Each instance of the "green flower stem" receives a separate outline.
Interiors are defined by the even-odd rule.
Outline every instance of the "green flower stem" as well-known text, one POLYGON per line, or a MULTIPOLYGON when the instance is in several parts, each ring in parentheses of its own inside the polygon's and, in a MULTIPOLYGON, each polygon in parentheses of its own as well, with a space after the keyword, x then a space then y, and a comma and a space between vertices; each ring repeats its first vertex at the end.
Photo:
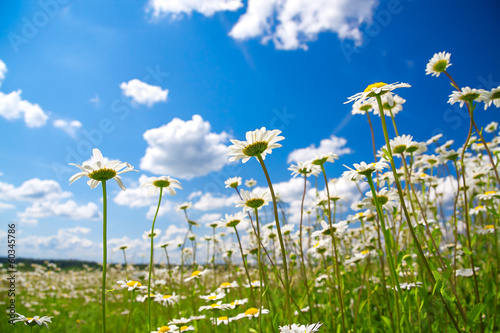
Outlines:
POLYGON ((366 111, 366 114, 368 122, 370 127, 372 140, 372 146, 374 157, 374 162, 377 162, 376 149, 375 137, 373 127, 373 125, 368 111, 366 111))
MULTIPOLYGON (((259 286, 260 300, 258 309, 260 310, 262 308, 263 298, 263 275, 262 271, 261 252, 261 244, 260 239, 261 239, 259 222, 258 217, 258 209, 256 208, 254 209, 255 213, 257 230, 258 246, 258 257, 259 281, 259 286)), ((260 333, 262 333, 262 315, 259 315, 259 327, 260 333)), ((250 283, 250 288, 252 288, 251 284, 250 283)))
MULTIPOLYGON (((399 196, 401 200, 401 205, 403 209, 410 231, 413 240, 416 247, 417 247, 418 253, 428 273, 430 278, 433 285, 434 286, 436 282, 432 271, 424 254, 413 227, 406 207, 402 190, 401 186, 395 165, 394 158, 393 158, 385 120, 385 116, 383 112, 380 113, 381 117, 382 127, 386 143, 387 151, 389 156, 391 167, 399 196)), ((460 332, 460 329, 447 303, 440 293, 440 297, 451 320, 457 332, 460 332)), ((382 109, 382 104, 380 95, 375 95, 380 109, 382 109)))
POLYGON ((128 279, 128 275, 127 262, 125 251, 125 249, 122 249, 123 253, 125 266, 126 280, 128 279))
MULTIPOLYGON (((277 267, 275 263, 272 259, 267 250, 262 244, 261 242, 260 242, 265 254, 271 265, 273 272, 281 284, 282 286, 286 288, 286 285, 281 276, 278 272, 277 267)), ((300 315, 304 317, 304 319, 307 319, 306 315, 301 311, 300 312, 301 309, 295 301, 293 297, 290 294, 290 299, 297 309, 299 314, 300 315)), ((251 215, 248 211, 247 214, 249 218, 250 222, 250 223, 254 232, 254 234, 257 234, 251 215)), ((241 200, 242 198, 238 190, 236 189, 237 192, 240 198, 241 200)))
POLYGON ((155 223, 159 210, 161 202, 162 197, 163 187, 160 187, 160 191, 158 203, 151 229, 151 238, 150 259, 149 271, 148 282, 148 292, 147 296, 148 300, 148 329, 151 333, 151 323, 152 319, 151 306, 151 299, 150 295, 151 291, 151 280, 153 261, 153 256, 154 238, 153 236, 155 223))
POLYGON ((307 174, 304 174, 304 189, 302 198, 301 203, 300 224, 299 229, 299 248, 300 252, 301 266, 303 271, 304 283, 306 290, 308 300, 309 310, 309 317, 311 323, 313 321, 312 316, 312 308, 313 308, 310 295, 309 286, 307 278, 307 274, 304 257, 303 244, 303 213, 304 201, 306 193, 307 185, 307 174))
POLYGON ((130 299, 130 307, 128 316, 126 325, 126 329, 125 333, 128 333, 130 320, 131 319, 133 307, 134 295, 135 290, 132 290, 131 296, 130 299))
MULTIPOLYGON (((439 247, 436 244, 429 227, 427 220, 424 213, 421 215, 425 223, 425 228, 427 235, 431 241, 433 245, 436 252, 439 264, 443 272, 447 270, 444 264, 443 259, 439 251, 439 247)), ((408 168, 404 154, 403 153, 402 160, 404 165, 405 175, 407 175, 407 181, 410 186, 414 198, 421 211, 424 212, 424 210, 419 200, 417 195, 413 184, 411 181, 410 176, 408 176, 408 168)), ((453 280, 450 276, 449 280, 452 291, 456 298, 458 308, 463 318, 466 318, 466 315, 456 291, 455 285, 453 280)), ((412 202, 410 196, 409 202, 413 212, 416 212, 412 202)))
POLYGON ((332 238, 332 241, 334 249, 334 259, 335 263, 334 265, 337 277, 337 288, 341 312, 342 322, 342 328, 343 332, 346 332, 345 315, 343 296, 342 285, 342 281, 340 272, 340 268, 338 262, 338 258, 339 256, 335 236, 335 232, 333 228, 332 219, 332 213, 330 200, 330 196, 328 182, 325 169, 323 164, 321 164, 321 168, 324 176, 326 192, 327 192, 328 214, 328 219, 330 230, 330 234, 332 238))
POLYGON ((106 181, 102 181, 103 199, 103 260, 102 283, 101 293, 102 321, 102 332, 106 333, 106 308, 105 310, 106 303, 105 299, 106 291, 106 283, 107 261, 107 202, 106 185, 106 181))
POLYGON ((252 287, 251 286, 251 281, 252 281, 248 270, 247 259, 246 261, 245 257, 243 253, 243 250, 239 234, 237 230, 236 226, 234 226, 234 229, 237 237, 241 255, 245 270, 246 275, 250 286, 250 291, 252 299, 254 306, 256 306, 256 302, 252 287))
MULTIPOLYGON (((398 311, 396 311, 398 326, 400 322, 399 317, 399 307, 398 307, 396 294, 398 294, 401 301, 404 314, 404 318, 409 330, 412 331, 412 327, 409 322, 408 315, 403 303, 403 297, 399 281, 398 275, 395 269, 394 263, 395 263, 392 253, 393 249, 393 241, 392 236, 386 227, 385 222, 384 216, 376 193, 375 188, 371 174, 366 174, 367 180, 370 187, 373 199, 382 229, 383 234, 386 247, 386 254, 388 257, 389 268, 394 289, 397 290, 395 297, 396 301, 395 305, 398 311)), ((399 331, 401 327, 397 326, 397 331, 399 331)))
POLYGON ((216 248, 215 228, 216 227, 213 227, 213 250, 212 259, 214 275, 214 291, 217 284, 217 278, 215 262, 216 248))
MULTIPOLYGON (((266 177, 273 201, 273 205, 276 225, 279 239, 282 253, 283 265, 284 266, 285 284, 286 293, 285 298, 285 311, 288 322, 291 322, 290 305, 290 286, 288 272, 287 260, 287 256, 282 236, 277 207, 276 198, 274 191, 268 172, 263 161, 262 156, 258 155, 256 156, 260 163, 266 177)), ((260 245, 260 238, 259 243, 260 245)))
POLYGON ((394 129, 396 136, 400 136, 399 135, 396 124, 394 115, 393 114, 392 110, 389 110, 390 114, 394 129))
MULTIPOLYGON (((471 106, 471 109, 469 109, 469 103, 466 103, 471 119, 468 135, 464 144, 460 160, 461 169, 461 173, 463 184, 464 211, 466 226, 467 245, 470 252, 469 256, 474 280, 474 287, 476 302, 478 305, 481 301, 479 293, 479 289, 477 280, 477 276, 475 268, 475 264, 473 254, 471 237, 470 232, 470 223, 469 206, 467 194, 467 190, 465 174, 465 152, 467 149, 470 138, 472 134, 473 126, 474 122, 472 116, 475 106, 471 106)), ((480 316, 480 324, 481 332, 484 331, 482 319, 480 316)), ((460 191, 460 187, 458 185, 458 191, 460 191)))

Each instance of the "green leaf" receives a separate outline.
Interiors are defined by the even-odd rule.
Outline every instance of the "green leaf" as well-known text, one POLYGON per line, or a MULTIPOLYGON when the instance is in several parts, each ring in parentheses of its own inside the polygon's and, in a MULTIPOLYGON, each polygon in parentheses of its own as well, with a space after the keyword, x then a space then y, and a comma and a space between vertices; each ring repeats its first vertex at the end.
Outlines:
POLYGON ((112 289, 110 290, 106 290, 105 294, 108 294, 106 293, 111 292, 115 290, 116 289, 112 289))
POLYGON ((465 247, 461 249, 463 250, 463 252, 468 255, 470 255, 468 256, 472 255, 472 252, 467 248, 465 247))
POLYGON ((250 328, 249 327, 249 332, 254 333, 259 333, 256 329, 250 328))
POLYGON ((491 208, 487 208, 488 212, 489 212, 493 215, 498 218, 500 218, 500 213, 497 212, 491 208))
POLYGON ((441 278, 439 278, 436 282, 436 283, 433 290, 432 295, 435 295, 436 291, 440 290, 442 288, 443 282, 441 278))
POLYGON ((475 324, 474 323, 478 322, 480 314, 485 310, 486 306, 486 304, 478 303, 480 304, 475 305, 473 309, 472 309, 467 317, 469 326, 473 326, 475 324))
POLYGON ((455 298, 452 294, 451 296, 446 289, 444 284, 443 284, 440 290, 441 294, 446 301, 453 303, 455 302, 455 298))
POLYGON ((382 319, 384 323, 390 331, 392 331, 391 322, 389 318, 384 316, 381 316, 382 319))

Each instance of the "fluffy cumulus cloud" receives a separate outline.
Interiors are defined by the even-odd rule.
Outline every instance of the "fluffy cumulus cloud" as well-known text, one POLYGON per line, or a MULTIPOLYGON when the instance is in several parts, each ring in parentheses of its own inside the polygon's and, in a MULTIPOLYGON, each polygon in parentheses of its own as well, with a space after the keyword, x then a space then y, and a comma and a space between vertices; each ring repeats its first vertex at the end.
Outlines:
POLYGON ((352 153, 351 149, 345 146, 347 142, 346 139, 337 137, 333 135, 330 138, 322 140, 317 148, 313 143, 309 147, 293 150, 289 155, 287 161, 288 163, 304 161, 314 158, 315 154, 334 153, 340 156, 346 154, 352 153))
MULTIPOLYGON (((151 206, 157 203, 158 198, 158 194, 155 195, 150 189, 138 186, 136 187, 130 187, 125 191, 120 191, 114 199, 114 202, 119 205, 126 206, 133 208, 151 206)), ((141 175, 139 179, 139 184, 145 183, 149 176, 141 175)))
POLYGON ((371 22, 377 1, 373 0, 318 0, 314 1, 308 0, 249 0, 246 13, 241 16, 230 32, 233 38, 241 40, 260 37, 263 44, 271 39, 277 49, 291 50, 300 48, 307 49, 307 42, 314 41, 320 32, 335 32, 340 39, 351 39, 359 42, 362 38, 360 30, 361 25, 371 22))
POLYGON ((236 193, 230 196, 217 196, 211 193, 207 192, 207 193, 203 194, 199 199, 193 206, 195 209, 203 211, 214 210, 227 207, 234 207, 234 202, 240 199, 236 193))
POLYGON ((44 126, 49 116, 46 114, 38 104, 33 104, 21 98, 21 89, 7 94, 0 92, 0 116, 1 116, 8 120, 15 120, 23 117, 27 126, 31 128, 44 126))
POLYGON ((169 15, 175 17, 182 14, 190 14, 193 12, 197 12, 206 16, 210 16, 219 11, 235 11, 243 6, 242 0, 150 0, 147 7, 148 11, 152 12, 153 17, 160 17, 165 15, 169 15))
MULTIPOLYGON (((84 205, 81 205, 72 200, 65 200, 73 195, 72 193, 62 190, 59 184, 53 180, 42 180, 37 178, 33 178, 24 182, 18 187, 8 183, 0 182, 0 200, 15 202, 29 202, 31 205, 21 212, 16 212, 20 221, 29 224, 36 224, 39 219, 51 217, 58 217, 75 220, 88 219, 96 219, 100 217, 100 212, 98 206, 94 203, 90 202, 84 205)), ((15 207, 10 203, 3 203, 4 209, 15 207)))
POLYGON ((82 125, 80 121, 76 120, 68 121, 60 119, 53 121, 53 126, 62 130, 75 139, 77 130, 82 127, 82 125))
POLYGON ((171 122, 158 128, 151 129, 146 131, 143 136, 148 144, 145 155, 141 160, 140 168, 161 175, 165 174, 184 179, 191 179, 198 176, 203 176, 213 171, 220 171, 228 162, 226 145, 224 143, 228 138, 228 134, 224 132, 220 133, 215 133, 211 132, 211 126, 209 122, 203 120, 201 116, 195 114, 191 120, 185 121, 175 117, 171 122))
POLYGON ((119 85, 122 90, 123 95, 127 96, 132 98, 133 102, 140 104, 144 104, 150 107, 155 103, 160 102, 166 102, 168 94, 168 89, 162 90, 162 88, 158 86, 153 86, 141 81, 137 79, 133 79, 128 82, 124 82, 119 85))

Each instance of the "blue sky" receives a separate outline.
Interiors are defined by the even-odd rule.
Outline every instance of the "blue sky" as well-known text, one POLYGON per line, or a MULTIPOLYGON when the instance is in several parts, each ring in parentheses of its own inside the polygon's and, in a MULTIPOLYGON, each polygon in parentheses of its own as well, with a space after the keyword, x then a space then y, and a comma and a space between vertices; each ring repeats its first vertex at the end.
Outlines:
MULTIPOLYGON (((497 18, 500 7, 498 1, 439 1, 285 1, 278 7, 275 1, 205 0, 93 1, 44 0, 38 1, 3 2, 0 6, 0 130, 3 139, 0 145, 0 212, 4 226, 0 232, 4 243, 7 222, 17 224, 19 257, 99 259, 101 236, 101 189, 90 190, 82 179, 69 186, 68 178, 79 170, 67 164, 89 160, 91 148, 98 147, 105 157, 128 162, 141 172, 124 174, 125 193, 114 183, 109 186, 109 238, 112 246, 133 244, 133 260, 139 261, 144 248, 141 234, 151 226, 151 210, 157 199, 145 196, 137 187, 146 176, 169 175, 180 180, 184 189, 166 200, 157 223, 163 237, 182 237, 185 221, 174 205, 190 200, 196 208, 189 211, 190 217, 205 223, 219 218, 220 214, 236 212, 231 197, 234 193, 224 188, 223 181, 232 176, 256 179, 261 186, 266 181, 255 160, 228 164, 225 148, 231 138, 243 140, 246 132, 261 127, 283 130, 283 145, 265 159, 274 182, 279 184, 285 200, 300 200, 301 182, 290 180, 290 156, 308 156, 313 152, 335 151, 342 157, 327 168, 328 176, 336 179, 352 163, 371 160, 371 138, 366 118, 350 115, 351 107, 345 99, 374 82, 409 82, 413 88, 397 91, 407 101, 397 119, 399 134, 410 134, 422 142, 439 133, 461 145, 468 132, 468 119, 462 109, 446 104, 452 89, 445 77, 425 76, 425 66, 435 52, 450 51, 452 65, 449 69, 459 85, 490 89, 500 85, 500 69, 498 65, 500 23, 497 18)), ((480 127, 499 119, 494 107, 484 111, 480 106, 475 115, 480 127)), ((351 185, 342 183, 336 189, 352 201, 357 196, 351 185)), ((378 117, 374 118, 377 148, 383 144, 378 117)), ((199 236, 211 231, 202 226, 195 231, 199 236)), ((114 251, 110 259, 121 260, 114 251)))

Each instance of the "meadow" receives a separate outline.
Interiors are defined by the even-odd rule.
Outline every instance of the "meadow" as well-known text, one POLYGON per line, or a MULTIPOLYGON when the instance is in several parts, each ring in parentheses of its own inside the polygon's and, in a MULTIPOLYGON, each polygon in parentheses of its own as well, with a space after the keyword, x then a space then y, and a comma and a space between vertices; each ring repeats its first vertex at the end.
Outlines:
MULTIPOLYGON (((366 118, 370 127, 382 126, 385 145, 377 148, 373 140, 373 154, 346 168, 342 175, 326 175, 325 163, 342 163, 334 153, 327 153, 289 167, 290 176, 303 178, 305 196, 308 180, 316 178, 317 196, 313 206, 301 208, 300 224, 287 223, 288 212, 275 192, 265 164, 272 163, 271 150, 281 148, 281 131, 263 128, 248 132, 244 141, 234 140, 228 148, 229 160, 241 162, 266 176, 268 191, 256 192, 252 180, 243 180, 236 175, 225 182, 227 188, 238 193, 241 200, 235 203, 242 211, 209 224, 213 232, 201 237, 191 231, 199 224, 189 218, 190 202, 180 205, 178 209, 184 212, 189 229, 182 243, 155 243, 155 223, 162 199, 182 188, 180 182, 170 176, 152 177, 142 185, 158 195, 158 207, 147 238, 151 243, 150 264, 154 251, 166 254, 161 262, 140 267, 126 262, 127 245, 122 246, 123 263, 107 264, 107 247, 103 246, 103 265, 96 267, 86 266, 82 269, 61 269, 51 262, 18 267, 15 300, 17 313, 14 326, 9 325, 8 317, 0 322, 1 332, 35 332, 49 329, 54 332, 307 332, 500 332, 499 304, 500 258, 498 242, 498 223, 500 219, 500 181, 498 173, 500 138, 498 123, 476 124, 473 112, 497 112, 500 105, 500 87, 490 91, 459 86, 447 70, 450 65, 450 53, 435 54, 427 66, 426 73, 451 82, 449 104, 459 103, 469 114, 470 127, 463 142, 443 141, 439 134, 423 142, 414 141, 411 133, 399 135, 396 114, 403 111, 404 89, 414 89, 407 83, 374 83, 346 100, 352 103, 352 113, 366 118), (351 214, 345 217, 336 210, 343 193, 332 193, 336 177, 341 177, 357 183, 361 198, 350 206, 351 214), (169 261, 173 253, 179 253, 180 262, 169 261), (197 250, 197 244, 206 243, 205 253, 197 250)), ((98 149, 94 149, 93 164, 75 165, 75 174, 69 182, 87 180, 91 188, 101 187, 103 196, 103 239, 106 246, 107 201, 106 182, 115 180, 124 189, 119 174, 137 170, 126 162, 106 161, 98 149)), ((2 306, 8 305, 8 266, 2 265, 2 306)))

